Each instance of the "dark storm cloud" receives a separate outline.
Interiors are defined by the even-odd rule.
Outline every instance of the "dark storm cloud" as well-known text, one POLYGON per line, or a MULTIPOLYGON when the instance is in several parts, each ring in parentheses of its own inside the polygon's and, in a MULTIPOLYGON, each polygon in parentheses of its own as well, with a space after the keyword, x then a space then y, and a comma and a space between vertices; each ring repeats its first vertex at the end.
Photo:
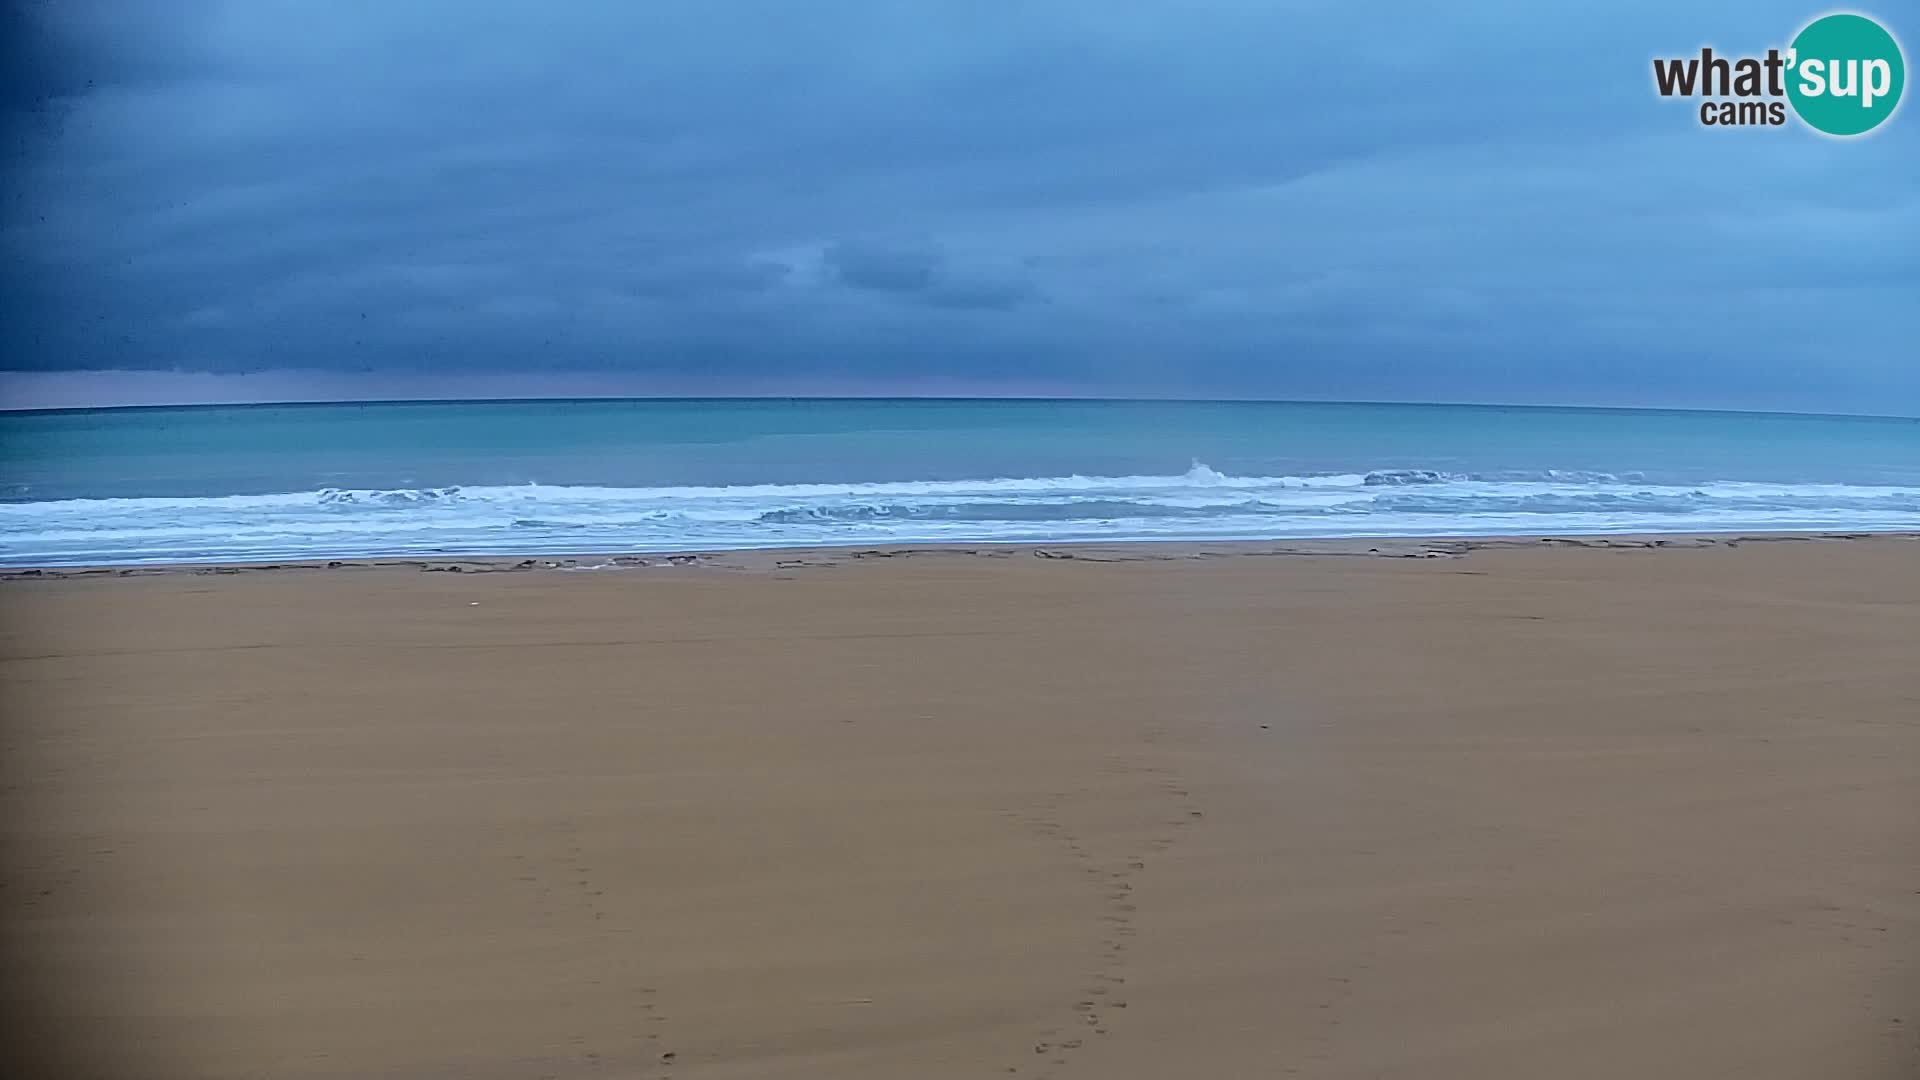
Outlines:
POLYGON ((181 32, 192 24, 187 10, 174 12, 158 5, 108 4, 90 0, 0 0, 0 105, 13 121, 98 89, 161 83, 192 76, 203 70, 216 58, 200 54, 191 38, 181 32))
POLYGON ((1920 411, 1917 310, 1920 132, 1910 108, 1871 138, 1844 144, 1797 130, 1710 131, 1650 90, 1649 57, 1780 45, 1814 10, 1783 2, 1694 4, 1686 13, 1646 0, 1582 12, 1509 2, 1402 6, 1361 16, 1345 4, 575 3, 339 5, 312 0, 186 0, 164 4, 31 0, 8 7, 6 194, 0 367, 43 372, 83 369, 521 379, 526 389, 604 378, 628 389, 1046 387, 1055 392, 1590 401, 1920 411))

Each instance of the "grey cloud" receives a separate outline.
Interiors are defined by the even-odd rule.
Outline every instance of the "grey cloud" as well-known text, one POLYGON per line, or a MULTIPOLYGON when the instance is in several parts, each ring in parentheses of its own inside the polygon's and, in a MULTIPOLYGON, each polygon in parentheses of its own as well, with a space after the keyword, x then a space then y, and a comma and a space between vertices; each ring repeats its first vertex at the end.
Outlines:
POLYGON ((821 264, 833 280, 853 288, 907 295, 932 306, 965 309, 997 309, 1013 307, 1034 298, 1034 284, 1014 265, 953 258, 936 244, 890 244, 870 242, 842 242, 829 245, 821 252, 821 264))
POLYGON ((1920 231, 1920 129, 1909 109, 1873 138, 1843 145, 1798 131, 1709 132, 1648 88, 1647 59, 1700 46, 1761 50, 1784 39, 1809 13, 1785 0, 1694 5, 1684 13, 1650 0, 1574 12, 1512 2, 1401 6, 1363 17, 1332 3, 816 3, 334 4, 311 0, 185 0, 161 6, 32 1, 1 9, 20 28, 8 115, 59 118, 12 127, 0 239, 0 366, 26 370, 329 371, 543 378, 614 376, 676 387, 689 378, 975 386, 1016 376, 1089 392, 1604 401, 1920 410, 1920 373, 1899 359, 1920 336, 1920 258, 1896 239, 1920 231))
POLYGON ((1036 291, 1029 281, 1013 276, 998 276, 982 273, 974 275, 963 275, 939 282, 928 293, 928 301, 938 306, 963 309, 1006 309, 1037 299, 1036 291))
POLYGON ((835 243, 824 250, 822 260, 839 281, 855 287, 887 292, 920 292, 931 287, 942 262, 941 253, 929 247, 895 247, 861 244, 835 243))

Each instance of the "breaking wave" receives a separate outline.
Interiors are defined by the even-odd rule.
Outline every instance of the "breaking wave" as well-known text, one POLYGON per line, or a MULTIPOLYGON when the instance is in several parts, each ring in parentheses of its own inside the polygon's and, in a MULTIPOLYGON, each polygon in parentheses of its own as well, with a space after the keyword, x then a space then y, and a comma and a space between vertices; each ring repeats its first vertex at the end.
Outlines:
POLYGON ((1411 469, 1301 476, 1234 476, 1196 462, 1186 472, 1168 475, 1082 476, 865 483, 643 488, 529 485, 316 491, 198 498, 124 498, 0 503, 0 563, 19 566, 347 557, 415 554, 643 551, 904 542, 1226 539, 1801 529, 1920 530, 1920 488, 1720 481, 1691 485, 1649 484, 1640 474, 1550 470, 1482 473, 1411 469))

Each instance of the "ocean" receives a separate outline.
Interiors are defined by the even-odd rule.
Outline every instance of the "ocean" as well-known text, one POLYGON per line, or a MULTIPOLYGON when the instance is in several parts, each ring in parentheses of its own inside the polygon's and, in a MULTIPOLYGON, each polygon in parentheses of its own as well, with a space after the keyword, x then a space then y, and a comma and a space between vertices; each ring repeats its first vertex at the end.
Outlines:
POLYGON ((735 399, 343 404, 82 410, 0 414, 0 563, 11 567, 428 555, 679 551, 809 545, 1015 541, 1263 539, 1370 536, 1550 535, 1751 530, 1920 530, 1920 420, 1771 414, 1435 405, 1105 401, 735 399))

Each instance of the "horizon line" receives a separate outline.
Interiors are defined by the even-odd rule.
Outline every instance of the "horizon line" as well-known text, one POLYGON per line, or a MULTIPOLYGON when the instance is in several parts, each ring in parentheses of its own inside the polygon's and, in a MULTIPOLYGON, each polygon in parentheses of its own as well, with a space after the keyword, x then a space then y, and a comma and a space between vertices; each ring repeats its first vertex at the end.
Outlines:
POLYGON ((298 399, 239 402, 152 403, 14 408, 0 402, 0 417, 135 411, 193 411, 266 408, 387 407, 454 405, 577 404, 592 403, 825 402, 1031 403, 1386 406, 1391 407, 1466 408, 1734 415, 1908 421, 1920 420, 1920 415, 1685 406, 1643 406, 1467 401, 1302 398, 1020 394, 988 395, 811 394, 613 395, 541 395, 433 398, 298 399))

